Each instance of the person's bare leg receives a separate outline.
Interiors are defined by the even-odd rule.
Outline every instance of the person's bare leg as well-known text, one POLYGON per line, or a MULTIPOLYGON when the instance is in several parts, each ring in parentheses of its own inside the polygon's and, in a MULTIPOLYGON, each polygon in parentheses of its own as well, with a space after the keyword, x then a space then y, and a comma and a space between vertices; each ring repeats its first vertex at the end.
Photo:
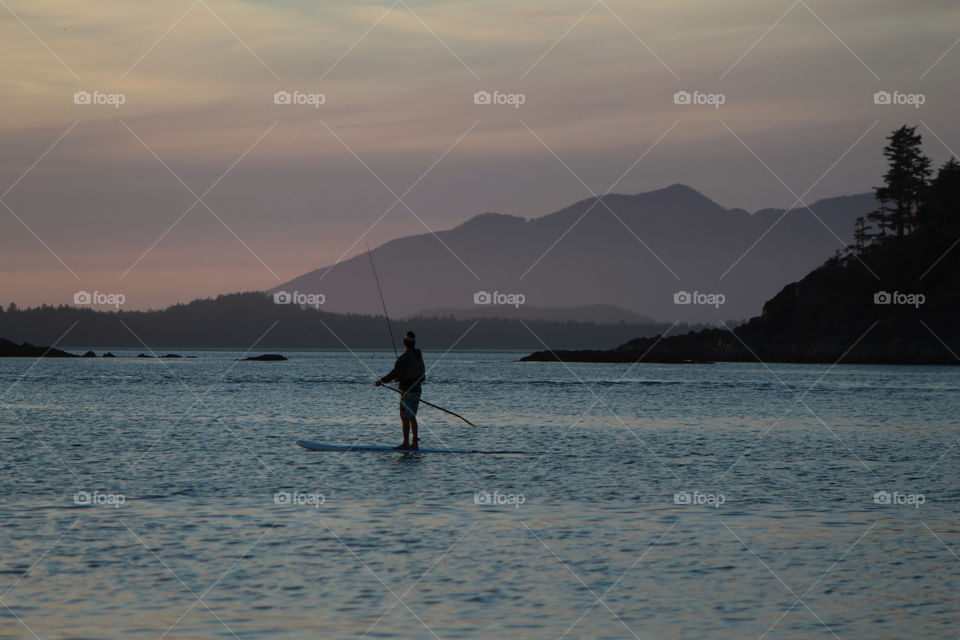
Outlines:
POLYGON ((415 449, 419 448, 418 441, 419 443, 418 432, 418 424, 415 416, 408 419, 409 421, 410 427, 412 434, 411 447, 415 449))
POLYGON ((401 418, 402 422, 403 442, 401 446, 408 447, 410 443, 409 440, 410 426, 408 418, 401 418))

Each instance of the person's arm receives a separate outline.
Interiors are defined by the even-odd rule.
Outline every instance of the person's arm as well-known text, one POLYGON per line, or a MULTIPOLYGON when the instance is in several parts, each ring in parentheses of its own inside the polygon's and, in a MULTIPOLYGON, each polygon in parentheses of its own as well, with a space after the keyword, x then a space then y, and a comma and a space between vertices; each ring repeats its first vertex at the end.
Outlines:
POLYGON ((392 370, 385 376, 381 378, 377 383, 381 384, 387 383, 399 379, 400 372, 402 371, 402 362, 403 354, 399 357, 398 357, 392 370))

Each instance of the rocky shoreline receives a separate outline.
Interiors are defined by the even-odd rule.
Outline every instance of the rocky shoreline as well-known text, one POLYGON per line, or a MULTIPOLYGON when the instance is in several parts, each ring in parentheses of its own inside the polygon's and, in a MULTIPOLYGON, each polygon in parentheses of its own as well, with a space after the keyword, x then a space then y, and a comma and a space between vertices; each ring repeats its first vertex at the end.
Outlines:
MULTIPOLYGON (((110 352, 106 352, 102 356, 98 356, 94 351, 87 351, 81 355, 76 354, 61 350, 54 347, 36 346, 28 342, 17 344, 11 341, 0 338, 0 357, 54 358, 121 358, 152 359, 195 359, 197 356, 170 353, 160 356, 150 355, 145 353, 141 353, 135 356, 117 356, 110 352)), ((286 357, 279 354, 263 354, 265 355, 247 357, 240 360, 247 361, 287 361, 286 357)))

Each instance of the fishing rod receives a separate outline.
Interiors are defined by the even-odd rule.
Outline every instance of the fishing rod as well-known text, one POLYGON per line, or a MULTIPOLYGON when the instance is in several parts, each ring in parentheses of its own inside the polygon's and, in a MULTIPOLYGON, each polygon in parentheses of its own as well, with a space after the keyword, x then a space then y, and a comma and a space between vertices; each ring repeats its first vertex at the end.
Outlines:
MULTIPOLYGON (((389 316, 386 308, 381 286, 375 267, 372 254, 369 247, 369 243, 366 244, 368 255, 375 278, 383 310, 395 355, 399 358, 389 316)), ((421 399, 420 402, 454 416, 462 420, 471 426, 476 427, 474 424, 459 414, 446 409, 437 405, 421 399)), ((380 386, 384 387, 401 395, 404 393, 398 389, 382 384, 380 386)))
POLYGON ((395 357, 399 357, 391 324, 386 308, 381 286, 374 263, 372 253, 370 250, 369 243, 366 244, 368 255, 378 290, 391 341, 391 344, 395 353, 395 357))

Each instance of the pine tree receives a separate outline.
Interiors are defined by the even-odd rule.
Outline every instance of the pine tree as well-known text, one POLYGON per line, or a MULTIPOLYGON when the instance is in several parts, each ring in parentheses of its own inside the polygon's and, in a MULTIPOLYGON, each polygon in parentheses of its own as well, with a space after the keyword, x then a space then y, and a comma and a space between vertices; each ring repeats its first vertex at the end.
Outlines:
POLYGON ((854 234, 854 244, 852 247, 858 255, 862 254, 871 241, 874 236, 869 231, 872 227, 867 224, 867 219, 863 216, 856 218, 854 234))
POLYGON ((882 205, 879 213, 883 218, 882 234, 883 225, 892 230, 899 239, 912 231, 915 215, 928 185, 927 180, 931 174, 930 160, 921 152, 922 136, 916 133, 916 128, 904 125, 887 137, 889 144, 883 148, 883 153, 887 160, 888 169, 884 176, 884 186, 874 188, 875 195, 882 205))
MULTIPOLYGON (((886 203, 882 200, 880 200, 880 207, 876 210, 868 214, 867 218, 876 224, 877 232, 874 237, 882 239, 885 239, 887 234, 886 231, 890 226, 890 218, 886 203)), ((879 195, 875 196, 880 199, 879 195)))

